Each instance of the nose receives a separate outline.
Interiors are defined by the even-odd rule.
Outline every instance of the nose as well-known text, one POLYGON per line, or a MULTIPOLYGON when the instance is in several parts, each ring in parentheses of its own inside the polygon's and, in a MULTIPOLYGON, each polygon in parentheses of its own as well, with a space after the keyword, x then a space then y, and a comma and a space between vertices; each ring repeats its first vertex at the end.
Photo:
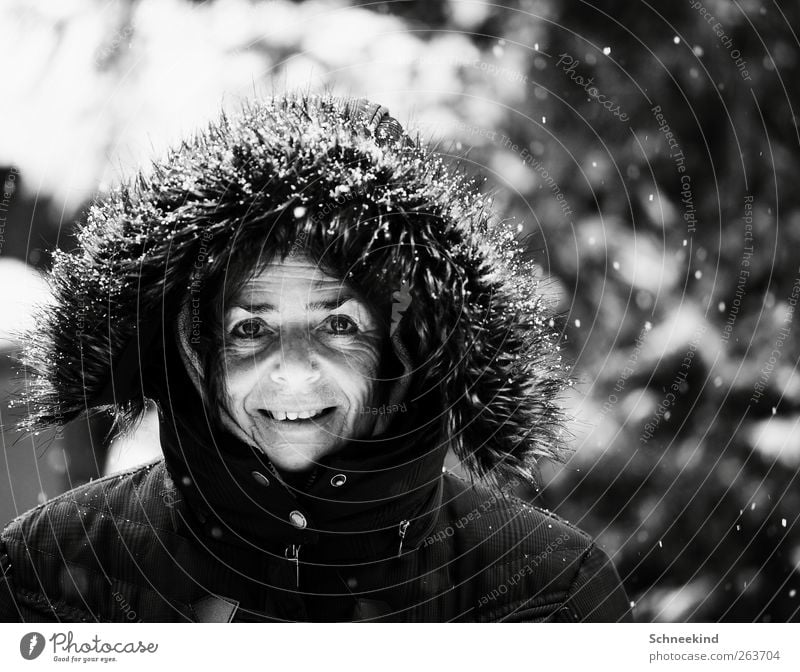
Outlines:
POLYGON ((288 334, 282 335, 278 350, 274 356, 274 361, 269 373, 270 379, 276 384, 286 388, 303 388, 318 381, 321 377, 314 352, 305 336, 295 332, 288 334))

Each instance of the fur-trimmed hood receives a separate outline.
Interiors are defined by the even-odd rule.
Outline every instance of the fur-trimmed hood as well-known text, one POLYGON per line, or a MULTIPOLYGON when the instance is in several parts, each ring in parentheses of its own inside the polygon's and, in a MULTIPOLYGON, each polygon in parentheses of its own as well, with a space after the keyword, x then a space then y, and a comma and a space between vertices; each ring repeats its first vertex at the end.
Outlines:
POLYGON ((561 419, 556 398, 566 378, 558 353, 557 336, 537 294, 537 282, 514 231, 491 211, 489 196, 481 194, 476 183, 410 138, 385 110, 366 101, 300 94, 277 97, 246 106, 236 118, 225 117, 173 150, 147 174, 97 200, 79 229, 77 250, 56 253, 50 279, 55 300, 39 311, 36 329, 25 338, 27 429, 63 423, 96 406, 109 404, 135 416, 152 397, 163 407, 170 381, 161 380, 177 317, 194 287, 218 285, 236 260, 271 248, 284 254, 300 244, 314 246, 339 260, 354 284, 394 298, 393 329, 413 361, 413 382, 404 401, 426 416, 428 440, 453 451, 474 476, 532 475, 538 457, 559 458, 561 419))

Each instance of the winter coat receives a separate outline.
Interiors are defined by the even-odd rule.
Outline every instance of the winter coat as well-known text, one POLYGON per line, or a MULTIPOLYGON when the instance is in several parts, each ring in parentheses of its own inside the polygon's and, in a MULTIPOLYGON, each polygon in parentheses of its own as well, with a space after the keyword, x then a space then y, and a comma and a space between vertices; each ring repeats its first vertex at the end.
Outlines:
POLYGON ((290 548, 242 548, 224 536, 216 538, 213 519, 196 522, 161 461, 120 475, 109 476, 60 496, 18 519, 3 534, 0 561, 7 584, 0 584, 0 621, 270 621, 535 622, 617 621, 630 619, 627 599, 607 555, 577 528, 506 493, 471 486, 449 473, 440 478, 430 507, 402 536, 399 526, 386 531, 386 551, 342 562, 328 556, 324 565, 301 549, 297 563, 290 548))
MULTIPOLYGON (((583 531, 512 496, 513 487, 535 480, 537 459, 561 457, 559 394, 567 379, 552 321, 543 307, 517 234, 496 217, 475 183, 412 140, 385 109, 365 101, 303 95, 278 97, 249 107, 236 119, 226 118, 176 149, 149 172, 97 201, 79 232, 76 251, 56 254, 50 278, 54 299, 41 309, 23 357, 27 379, 28 430, 68 422, 90 407, 110 407, 122 420, 138 417, 154 401, 159 414, 162 461, 77 488, 13 520, 0 537, 0 618, 7 620, 354 620, 447 621, 630 620, 628 601, 610 559, 583 531), (351 441, 299 479, 280 473, 264 455, 223 430, 215 410, 219 401, 188 372, 175 335, 197 315, 199 325, 213 323, 213 305, 230 273, 266 249, 284 256, 301 247, 334 262, 392 324, 385 354, 396 381, 381 431, 366 447, 351 441), (472 484, 443 471, 448 450, 459 459, 472 484)), ((197 332, 196 360, 210 371, 218 341, 197 332)))

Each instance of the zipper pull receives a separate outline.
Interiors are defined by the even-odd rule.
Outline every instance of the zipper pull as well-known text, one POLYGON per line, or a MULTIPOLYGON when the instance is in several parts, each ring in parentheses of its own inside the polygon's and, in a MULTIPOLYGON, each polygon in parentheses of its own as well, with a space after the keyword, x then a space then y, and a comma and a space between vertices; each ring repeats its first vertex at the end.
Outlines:
POLYGON ((402 520, 399 525, 399 532, 400 540, 397 557, 401 557, 403 544, 407 530, 410 524, 410 520, 402 520))
POLYGON ((295 564, 296 574, 296 587, 300 588, 299 587, 299 554, 301 546, 293 544, 285 549, 285 555, 286 559, 295 564))

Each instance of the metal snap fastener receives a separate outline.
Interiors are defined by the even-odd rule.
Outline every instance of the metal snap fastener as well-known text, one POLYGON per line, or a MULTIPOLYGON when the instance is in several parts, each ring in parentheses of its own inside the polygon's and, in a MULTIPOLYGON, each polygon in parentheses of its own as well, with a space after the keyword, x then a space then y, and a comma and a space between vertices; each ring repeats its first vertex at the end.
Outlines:
POLYGON ((266 487, 270 485, 270 481, 265 475, 260 472, 256 471, 252 471, 251 474, 254 480, 259 484, 266 487))
POLYGON ((292 510, 289 515, 289 520, 293 526, 299 529, 304 529, 307 525, 307 521, 305 517, 301 512, 297 510, 292 510))
POLYGON ((333 487, 339 487, 345 484, 347 479, 346 475, 342 474, 337 474, 332 477, 330 482, 333 487))

